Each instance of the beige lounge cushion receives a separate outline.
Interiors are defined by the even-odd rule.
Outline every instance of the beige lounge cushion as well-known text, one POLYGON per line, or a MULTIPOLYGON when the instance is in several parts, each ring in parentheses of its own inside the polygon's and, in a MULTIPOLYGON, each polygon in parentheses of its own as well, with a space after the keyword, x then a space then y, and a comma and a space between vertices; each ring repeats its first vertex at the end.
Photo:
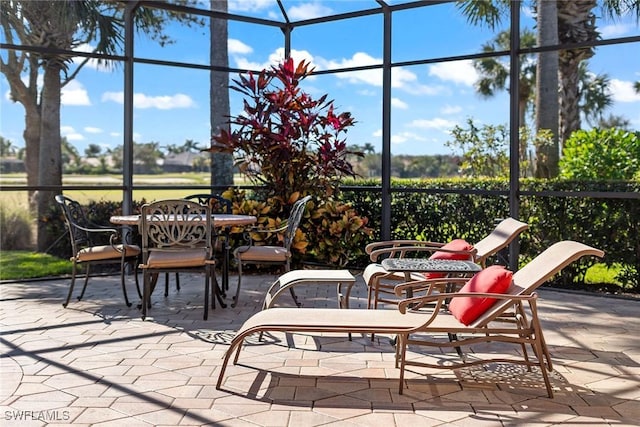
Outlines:
POLYGON ((171 268, 176 267, 181 268, 196 267, 205 265, 207 261, 207 251, 203 248, 198 248, 194 249, 186 249, 178 251, 152 251, 147 259, 146 268, 171 268))
MULTIPOLYGON (((110 245, 105 245, 103 246, 95 246, 82 249, 77 253, 76 260, 81 262, 112 259, 119 259, 122 255, 123 245, 117 245, 114 247, 110 245)), ((140 248, 135 245, 124 245, 125 253, 125 257, 135 256, 140 253, 140 248)))
POLYGON ((246 261, 251 261, 258 262, 262 261, 267 262, 286 262, 289 255, 288 251, 284 248, 276 246, 242 246, 236 249, 236 256, 239 260, 246 261))

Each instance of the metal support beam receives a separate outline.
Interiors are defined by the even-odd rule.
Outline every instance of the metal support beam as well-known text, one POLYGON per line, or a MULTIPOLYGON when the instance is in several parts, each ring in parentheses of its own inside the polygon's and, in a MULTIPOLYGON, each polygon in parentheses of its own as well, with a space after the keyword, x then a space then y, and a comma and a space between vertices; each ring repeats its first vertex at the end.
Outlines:
POLYGON ((123 142, 123 200, 122 209, 124 215, 133 214, 133 165, 134 161, 133 156, 133 94, 134 52, 134 14, 138 6, 138 2, 127 2, 125 6, 124 19, 124 49, 125 53, 124 70, 124 119, 123 142))
POLYGON ((382 177, 381 189, 382 191, 381 198, 382 202, 381 223, 381 240, 389 240, 391 236, 391 128, 391 75, 392 71, 391 64, 391 42, 392 14, 390 8, 386 5, 382 7, 383 11, 383 44, 382 93, 382 177))
MULTIPOLYGON (((509 162, 509 205, 510 217, 519 218, 519 197, 520 191, 519 184, 520 166, 519 162, 520 156, 520 127, 525 124, 519 122, 519 105, 520 43, 520 0, 512 0, 510 3, 511 30, 510 35, 510 82, 509 86, 510 100, 510 139, 509 162)), ((512 271, 516 271, 518 267, 519 245, 518 238, 509 246, 509 266, 512 271)))

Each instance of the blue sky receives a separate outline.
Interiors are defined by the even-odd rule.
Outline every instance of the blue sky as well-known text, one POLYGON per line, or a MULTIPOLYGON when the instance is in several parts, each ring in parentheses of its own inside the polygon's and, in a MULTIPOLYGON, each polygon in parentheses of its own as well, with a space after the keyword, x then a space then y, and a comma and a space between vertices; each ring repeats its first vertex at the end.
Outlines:
MULTIPOLYGON (((392 76, 392 154, 452 154, 445 142, 450 140, 449 131, 456 125, 463 126, 470 117, 478 124, 508 124, 508 94, 504 92, 488 100, 476 95, 473 85, 478 77, 469 60, 453 63, 395 67, 392 76)), ((209 141, 209 75, 207 71, 139 64, 134 69, 134 138, 136 142, 158 142, 161 146, 182 144, 190 138, 206 148, 209 141)), ((63 90, 62 133, 82 154, 89 143, 112 148, 122 144, 123 120, 123 67, 108 69, 90 64, 63 90)), ((393 13, 392 61, 399 62, 476 53, 496 32, 469 25, 452 3, 393 13)), ((298 28, 292 33, 292 52, 294 59, 307 59, 319 70, 382 63, 382 14, 334 23, 317 24, 298 28)), ((315 76, 305 81, 304 89, 316 97, 327 93, 334 100, 337 112, 350 111, 358 123, 349 130, 347 138, 350 144, 372 143, 377 151, 381 151, 382 109, 381 70, 315 76)), ((590 62, 591 72, 609 75, 614 105, 607 112, 628 118, 633 129, 640 129, 640 95, 634 94, 631 85, 640 79, 640 45, 636 44, 599 47, 590 62)), ((283 58, 283 37, 279 29, 238 22, 229 22, 229 48, 230 66, 245 69, 262 69, 283 58)), ((163 48, 141 35, 136 36, 135 56, 202 64, 209 63, 209 37, 207 28, 187 28, 172 24, 170 30, 176 43, 163 48)), ((292 22, 324 15, 378 7, 374 0, 335 1, 284 1, 292 22)), ((9 101, 7 83, 3 75, 0 79, 0 135, 23 147, 24 108, 9 101)), ((229 12, 282 21, 280 12, 274 0, 229 0, 229 12)), ((638 35, 640 30, 632 16, 614 22, 598 19, 599 30, 604 38, 638 35)), ((534 23, 529 10, 523 10, 521 27, 534 30, 534 23)), ((240 98, 234 94, 231 100, 231 115, 240 113, 240 98)), ((507 29, 507 21, 500 28, 507 29)))

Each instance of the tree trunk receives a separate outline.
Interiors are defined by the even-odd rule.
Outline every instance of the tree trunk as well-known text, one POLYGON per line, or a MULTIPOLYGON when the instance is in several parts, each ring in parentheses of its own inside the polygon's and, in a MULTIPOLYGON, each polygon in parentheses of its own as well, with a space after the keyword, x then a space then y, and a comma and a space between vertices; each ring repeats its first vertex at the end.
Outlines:
MULTIPOLYGON (((559 113, 558 90, 558 51, 539 52, 536 74, 536 88, 537 92, 535 109, 536 113, 536 133, 546 129, 552 133, 552 144, 541 144, 536 146, 536 153, 535 176, 539 178, 551 178, 558 175, 559 150, 558 137, 559 113)), ((537 2, 538 46, 556 45, 558 41, 558 31, 556 2, 540 0, 537 2)))
MULTIPOLYGON (((579 48, 577 49, 568 49, 560 51, 559 55, 560 93, 560 141, 562 146, 565 140, 569 138, 574 131, 580 129, 579 92, 578 88, 579 76, 579 66, 582 61, 588 59, 594 55, 594 48, 579 48)), ((558 35, 560 43, 577 43, 597 40, 598 34, 595 23, 595 16, 592 11, 596 6, 596 0, 559 0, 557 4, 558 12, 558 35)))
MULTIPOLYGON (((25 143, 25 159, 24 161, 27 178, 27 185, 31 187, 37 186, 38 182, 38 172, 40 145, 40 126, 41 122, 39 105, 23 103, 25 110, 25 128, 23 132, 23 136, 25 143)), ((37 207, 34 191, 29 191, 29 206, 33 214, 37 213, 37 207)))
MULTIPOLYGON (((228 72, 212 70, 210 78, 210 112, 211 134, 215 135, 227 127, 227 122, 230 115, 229 86, 228 72)), ((212 66, 228 68, 228 33, 227 20, 211 18, 211 27, 210 61, 212 66)), ((233 185, 233 155, 229 153, 219 153, 211 152, 211 186, 219 185, 228 186, 233 185)), ((211 0, 211 11, 227 12, 228 7, 227 0, 211 0)))
MULTIPOLYGON (((44 67, 43 86, 41 104, 41 119, 38 186, 62 186, 62 181, 60 121, 61 91, 60 73, 61 65, 54 60, 50 60, 44 67)), ((56 189, 50 190, 38 190, 36 196, 38 221, 37 234, 37 247, 39 252, 45 252, 57 237, 50 234, 47 229, 47 222, 43 220, 55 202, 54 197, 60 190, 56 189)))

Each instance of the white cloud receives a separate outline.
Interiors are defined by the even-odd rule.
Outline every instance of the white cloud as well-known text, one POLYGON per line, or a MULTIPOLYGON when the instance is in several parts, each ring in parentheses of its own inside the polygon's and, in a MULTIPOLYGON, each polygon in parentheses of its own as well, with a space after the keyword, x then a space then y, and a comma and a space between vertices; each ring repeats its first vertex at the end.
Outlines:
POLYGON ((625 81, 617 79, 611 79, 609 89, 610 92, 614 101, 626 103, 631 102, 640 102, 640 94, 636 93, 633 86, 634 83, 630 81, 625 81))
MULTIPOLYGON (((192 98, 187 95, 178 93, 178 94, 167 96, 150 96, 140 93, 136 93, 134 96, 134 108, 146 109, 149 108, 156 108, 162 110, 167 110, 181 108, 191 108, 195 106, 195 103, 192 98)), ((110 101, 122 104, 124 97, 123 92, 105 92, 102 96, 102 101, 105 102, 110 101)))
MULTIPOLYGON (((269 68, 273 65, 281 63, 284 59, 284 48, 278 48, 277 50, 269 55, 267 62, 263 63, 252 62, 243 57, 235 58, 236 62, 238 68, 258 71, 269 68)), ((310 67, 320 69, 314 62, 314 58, 312 54, 305 50, 291 50, 290 56, 291 56, 297 64, 303 59, 312 66, 310 67)))
MULTIPOLYGON (((94 69, 98 71, 106 72, 110 72, 115 66, 113 61, 104 60, 100 62, 96 59, 89 59, 84 66, 90 68, 94 69)), ((73 49, 77 51, 90 53, 96 49, 94 47, 86 43, 84 43, 73 49)), ((78 56, 73 58, 73 63, 78 65, 87 58, 78 56)))
MULTIPOLYGON (((443 92, 446 88, 439 86, 430 86, 418 83, 418 78, 416 74, 402 67, 393 67, 391 75, 391 84, 392 88, 401 90, 416 95, 435 95, 443 92)), ((317 57, 317 62, 325 69, 348 68, 375 65, 381 65, 382 59, 375 58, 363 52, 357 52, 350 58, 344 58, 340 60, 331 60, 327 61, 317 57)), ((334 76, 354 84, 365 84, 378 87, 382 87, 382 69, 367 70, 338 73, 334 76)))
POLYGON ((477 73, 473 66, 472 61, 468 60, 458 61, 434 64, 429 67, 428 75, 437 77, 442 80, 447 81, 451 81, 458 84, 462 84, 468 86, 472 86, 477 81, 478 77, 477 73))
POLYGON ((62 88, 61 93, 61 104, 67 106, 88 106, 92 105, 87 92, 83 85, 79 81, 74 79, 62 88))
POLYGON ((442 114, 456 114, 461 112, 463 107, 457 106, 446 105, 440 110, 442 114))
POLYGON ((408 109, 408 104, 398 98, 392 98, 391 101, 391 105, 396 108, 401 109, 408 109))
MULTIPOLYGON (((357 52, 350 58, 344 58, 340 60, 328 60, 318 59, 319 65, 324 69, 348 68, 372 65, 380 65, 383 61, 362 52, 357 52)), ((352 83, 362 83, 375 86, 382 86, 382 70, 364 70, 362 71, 345 72, 335 74, 336 78, 344 79, 352 83)))
POLYGON ((391 135, 391 143, 396 144, 400 144, 409 141, 427 141, 422 135, 406 131, 391 135))
POLYGON ((375 91, 367 89, 362 89, 355 92, 358 94, 364 96, 376 96, 378 95, 375 91))
POLYGON ((407 125, 413 127, 424 129, 431 129, 442 130, 447 131, 452 128, 457 124, 455 121, 448 120, 440 118, 433 119, 420 119, 414 120, 407 125))
MULTIPOLYGON (((390 142, 393 144, 401 144, 408 141, 412 140, 419 141, 426 141, 424 136, 410 132, 405 131, 391 135, 390 142)), ((382 131, 383 130, 379 129, 372 134, 373 137, 378 137, 378 138, 382 136, 382 131)))
POLYGON ((249 46, 239 40, 235 39, 228 39, 228 54, 238 54, 243 55, 252 53, 253 49, 249 46))
POLYGON ((71 126, 61 126, 60 129, 61 136, 65 137, 68 141, 79 141, 84 140, 84 136, 81 134, 75 131, 75 129, 71 126))
POLYGON ((630 33, 634 30, 634 26, 630 24, 610 24, 612 25, 607 25, 597 28, 603 38, 605 39, 619 37, 623 36, 630 33))
POLYGON ((332 14, 333 10, 316 2, 313 3, 304 3, 294 6, 290 7, 287 13, 290 19, 295 20, 300 20, 311 19, 332 14))
POLYGON ((103 131, 102 129, 94 127, 92 127, 86 126, 88 127, 84 127, 84 131, 88 133, 97 134, 102 133, 103 131))
POLYGON ((229 0, 228 5, 228 10, 236 12, 241 11, 257 11, 267 9, 274 5, 274 2, 271 0, 229 0))

